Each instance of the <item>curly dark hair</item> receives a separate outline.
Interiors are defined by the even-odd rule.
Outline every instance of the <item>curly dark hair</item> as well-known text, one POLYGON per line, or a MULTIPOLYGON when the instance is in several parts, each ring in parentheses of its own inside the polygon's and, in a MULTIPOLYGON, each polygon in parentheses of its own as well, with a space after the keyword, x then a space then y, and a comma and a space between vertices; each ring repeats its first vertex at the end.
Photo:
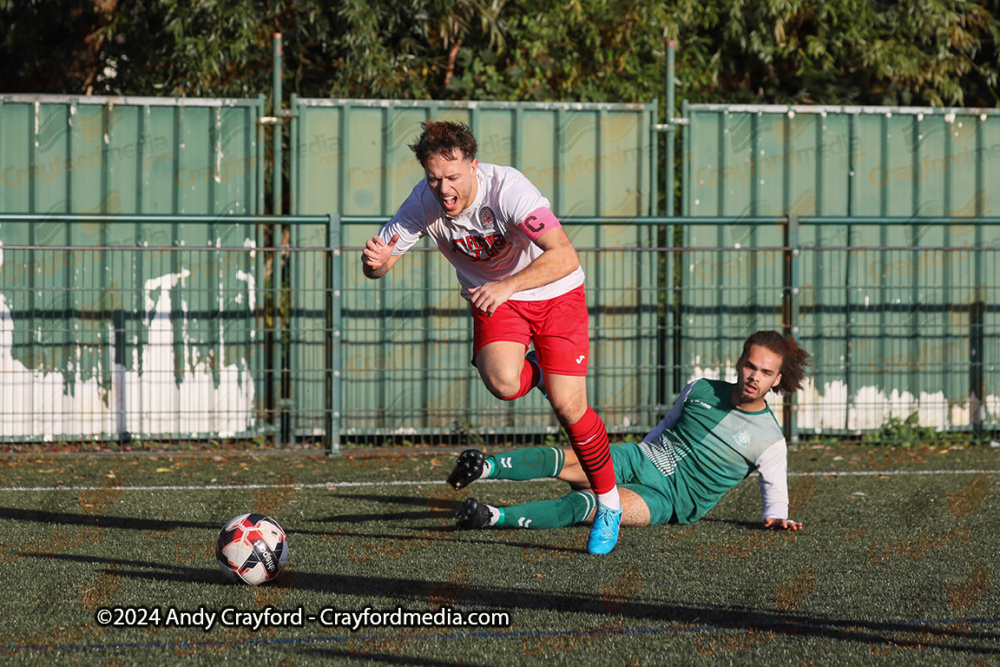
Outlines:
POLYGON ((741 358, 746 358, 752 345, 759 345, 782 357, 781 380, 779 384, 772 388, 776 392, 789 395, 802 388, 805 375, 805 368, 810 362, 811 355, 799 346, 792 336, 784 336, 776 331, 759 331, 753 334, 745 341, 741 358))
POLYGON ((451 159, 455 157, 455 150, 460 151, 462 158, 468 160, 472 160, 476 158, 478 147, 470 127, 464 123, 458 123, 446 121, 421 123, 423 131, 417 141, 409 145, 421 165, 425 165, 427 159, 435 155, 442 155, 451 159))

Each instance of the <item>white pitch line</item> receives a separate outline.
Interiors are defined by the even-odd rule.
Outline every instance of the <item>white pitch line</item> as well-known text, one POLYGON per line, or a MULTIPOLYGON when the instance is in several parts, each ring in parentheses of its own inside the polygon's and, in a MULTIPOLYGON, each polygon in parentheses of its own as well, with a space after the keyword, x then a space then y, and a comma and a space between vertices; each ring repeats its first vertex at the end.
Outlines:
MULTIPOLYGON (((404 481, 338 482, 303 484, 261 484, 227 485, 161 486, 84 486, 62 487, 0 487, 0 492, 43 492, 66 491, 188 491, 195 490, 216 491, 250 489, 277 489, 281 488, 302 489, 315 489, 349 487, 440 485, 444 484, 443 480, 404 481)), ((1000 470, 952 470, 906 471, 889 471, 800 472, 790 472, 787 476, 814 476, 818 477, 835 476, 886 476, 909 475, 939 475, 1000 474, 1000 470)), ((488 479, 478 481, 476 484, 510 482, 514 480, 488 479)), ((552 477, 526 481, 538 482, 555 481, 552 477)))
MULTIPOLYGON (((108 490, 131 491, 164 491, 187 490, 222 490, 291 488, 296 489, 314 489, 344 487, 421 485, 426 484, 444 484, 443 480, 434 480, 433 482, 425 481, 350 482, 302 484, 257 484, 235 485, 205 485, 183 486, 133 486, 45 487, 18 487, 0 488, 0 491, 30 491, 37 492, 60 491, 87 491, 108 490)), ((500 480, 483 480, 487 481, 502 481, 500 480)))
POLYGON ((904 471, 897 470, 893 471, 851 471, 829 472, 788 472, 787 476, 882 476, 905 475, 978 474, 1000 474, 1000 470, 960 470, 904 471))

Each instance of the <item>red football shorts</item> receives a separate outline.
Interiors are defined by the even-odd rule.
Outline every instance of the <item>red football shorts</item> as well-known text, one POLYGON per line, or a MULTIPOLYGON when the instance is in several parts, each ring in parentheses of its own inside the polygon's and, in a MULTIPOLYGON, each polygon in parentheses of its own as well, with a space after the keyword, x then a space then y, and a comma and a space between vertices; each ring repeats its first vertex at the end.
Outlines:
POLYGON ((589 324, 584 287, 580 286, 563 295, 545 301, 506 301, 489 317, 479 309, 473 308, 474 330, 473 359, 481 348, 488 344, 500 341, 522 343, 527 347, 533 341, 543 372, 571 376, 586 376, 589 358, 589 324))

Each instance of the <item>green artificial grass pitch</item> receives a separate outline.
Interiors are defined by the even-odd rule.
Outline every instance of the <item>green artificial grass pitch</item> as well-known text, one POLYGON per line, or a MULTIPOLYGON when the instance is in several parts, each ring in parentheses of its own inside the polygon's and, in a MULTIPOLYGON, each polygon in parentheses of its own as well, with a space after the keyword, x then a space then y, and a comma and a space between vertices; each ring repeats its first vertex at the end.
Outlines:
POLYGON ((136 664, 251 660, 265 664, 356 664, 475 665, 520 664, 714 665, 723 662, 782 665, 900 664, 993 664, 1000 649, 1000 561, 996 531, 999 504, 1000 453, 984 448, 948 449, 929 446, 905 449, 818 446, 789 453, 791 515, 806 526, 796 534, 759 529, 761 505, 755 477, 742 482, 698 524, 624 529, 616 550, 603 558, 585 554, 587 526, 550 530, 455 530, 449 514, 468 495, 502 506, 563 495, 568 487, 556 481, 516 482, 481 481, 455 493, 444 482, 458 451, 347 451, 336 457, 301 454, 213 454, 112 457, 10 456, 0 461, 0 559, 11 593, 0 601, 0 656, 24 664, 136 664), (289 563, 274 582, 256 587, 226 582, 216 563, 215 540, 227 519, 249 512, 267 514, 284 527, 290 550, 289 563))

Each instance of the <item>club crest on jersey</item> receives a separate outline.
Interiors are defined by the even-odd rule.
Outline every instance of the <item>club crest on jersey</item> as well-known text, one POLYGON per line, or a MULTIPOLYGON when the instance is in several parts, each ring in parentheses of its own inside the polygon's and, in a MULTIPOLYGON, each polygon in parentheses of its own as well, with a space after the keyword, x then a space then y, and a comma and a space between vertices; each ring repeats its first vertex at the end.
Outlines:
POLYGON ((745 446, 749 445, 751 441, 751 435, 746 429, 742 429, 735 434, 735 438, 736 442, 740 445, 745 446))
POLYGON ((492 209, 486 206, 485 206, 480 209, 479 214, 481 225, 485 228, 494 228, 496 223, 496 216, 492 209))

